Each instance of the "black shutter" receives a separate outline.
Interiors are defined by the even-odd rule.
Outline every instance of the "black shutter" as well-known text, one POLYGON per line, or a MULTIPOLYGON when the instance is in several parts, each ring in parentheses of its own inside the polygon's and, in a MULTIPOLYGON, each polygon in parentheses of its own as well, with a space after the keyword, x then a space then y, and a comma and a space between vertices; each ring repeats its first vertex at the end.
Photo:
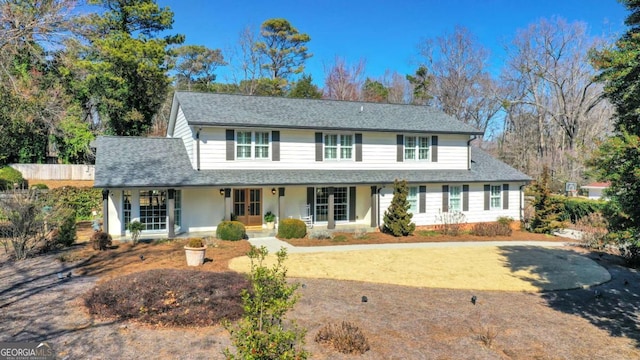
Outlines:
POLYGON ((509 209, 509 184, 503 184, 503 209, 509 209))
POLYGON ((362 134, 360 133, 356 133, 355 136, 355 161, 357 162, 361 162, 362 160, 362 134))
POLYGON ((486 184, 484 186, 484 210, 490 210, 490 185, 486 184))
POLYGON ((356 187, 349 187, 349 221, 354 222, 356 219, 356 187))
POLYGON ((469 211, 469 185, 463 185, 463 202, 462 211, 469 211))
POLYGON ((434 162, 438 162, 438 136, 432 136, 431 143, 431 153, 432 157, 431 161, 434 162))
MULTIPOLYGON (((310 213, 312 214, 314 213, 315 201, 315 188, 313 187, 307 187, 307 204, 309 205, 310 209, 310 213)), ((302 216, 307 215, 305 214, 301 214, 302 216)))
POLYGON ((404 154, 404 136, 402 135, 397 135, 397 162, 403 162, 404 154))
POLYGON ((226 132, 226 160, 234 160, 235 156, 234 147, 235 137, 235 133, 233 129, 227 129, 226 132))
POLYGON ((447 185, 443 185, 442 188, 442 212, 448 212, 449 192, 449 186, 447 185))
POLYGON ((280 131, 272 131, 272 161, 280 161, 280 131))
POLYGON ((315 155, 315 160, 318 161, 323 161, 323 136, 321 132, 316 132, 315 135, 315 150, 316 148, 315 155))
POLYGON ((421 213, 425 213, 426 211, 426 186, 420 186, 419 189, 419 208, 418 212, 421 213))

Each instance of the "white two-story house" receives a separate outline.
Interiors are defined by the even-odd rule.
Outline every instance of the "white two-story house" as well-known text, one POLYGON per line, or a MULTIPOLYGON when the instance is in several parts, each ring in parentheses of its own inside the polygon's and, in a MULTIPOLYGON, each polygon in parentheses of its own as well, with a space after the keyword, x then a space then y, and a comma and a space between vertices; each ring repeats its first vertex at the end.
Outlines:
POLYGON ((279 218, 307 218, 311 225, 333 229, 341 226, 379 228, 392 197, 394 179, 405 180, 409 183, 409 201, 415 225, 433 225, 443 221, 443 215, 460 212, 468 223, 494 221, 503 215, 519 220, 522 206, 522 186, 530 181, 529 177, 469 144, 481 132, 435 109, 424 106, 183 92, 177 92, 174 97, 166 138, 119 137, 105 136, 97 139, 95 186, 103 189, 104 227, 111 235, 125 235, 127 223, 137 219, 144 224, 148 233, 164 233, 171 237, 180 232, 213 231, 222 220, 234 218, 248 226, 262 226, 264 213, 271 210, 279 218))

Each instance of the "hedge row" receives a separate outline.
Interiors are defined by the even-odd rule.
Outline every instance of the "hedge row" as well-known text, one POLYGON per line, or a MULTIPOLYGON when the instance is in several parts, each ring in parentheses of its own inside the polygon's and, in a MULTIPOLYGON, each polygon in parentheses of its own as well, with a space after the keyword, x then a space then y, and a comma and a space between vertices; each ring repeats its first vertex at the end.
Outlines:
POLYGON ((558 221, 570 221, 571 223, 575 223, 580 219, 592 213, 603 212, 606 207, 608 202, 603 200, 598 200, 574 197, 568 197, 557 195, 555 195, 550 198, 556 205, 559 212, 558 217, 558 221))

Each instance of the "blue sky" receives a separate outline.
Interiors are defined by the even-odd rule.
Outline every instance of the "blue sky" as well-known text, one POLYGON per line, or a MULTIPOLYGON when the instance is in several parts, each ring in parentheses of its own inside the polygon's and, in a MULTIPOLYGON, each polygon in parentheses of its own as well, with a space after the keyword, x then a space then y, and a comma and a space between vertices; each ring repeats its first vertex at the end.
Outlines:
MULTIPOLYGON (((590 34, 614 39, 624 31, 624 20, 628 13, 617 0, 428 0, 421 1, 342 0, 253 0, 158 0, 159 6, 169 6, 175 13, 174 31, 186 35, 186 44, 196 44, 225 50, 236 45, 239 34, 248 24, 258 30, 261 23, 266 19, 278 17, 286 18, 300 31, 310 35, 311 40, 308 46, 314 56, 307 61, 305 72, 312 74, 315 84, 322 85, 324 76, 323 65, 330 65, 337 54, 352 64, 362 58, 366 59, 366 72, 369 77, 381 77, 387 69, 404 74, 413 73, 417 66, 417 45, 422 39, 431 38, 452 32, 456 25, 467 27, 478 39, 480 43, 491 51, 491 64, 495 71, 505 59, 502 49, 518 31, 543 18, 559 16, 569 21, 582 21, 586 23, 590 34)), ((224 81, 224 67, 218 70, 218 81, 224 81)))

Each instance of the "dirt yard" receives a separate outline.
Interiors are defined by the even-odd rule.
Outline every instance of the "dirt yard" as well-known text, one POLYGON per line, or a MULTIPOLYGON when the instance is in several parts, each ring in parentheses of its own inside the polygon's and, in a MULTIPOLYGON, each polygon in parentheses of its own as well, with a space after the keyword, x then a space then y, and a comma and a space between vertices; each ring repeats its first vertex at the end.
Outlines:
MULTIPOLYGON (((291 279, 305 284, 299 290, 301 297, 290 317, 307 330, 307 349, 313 353, 312 359, 615 359, 640 359, 640 276, 637 271, 624 267, 618 258, 608 254, 586 254, 608 270, 612 280, 594 288, 536 293, 427 288, 337 280, 291 279), (338 323, 345 319, 361 328, 371 344, 371 350, 361 356, 340 354, 312 341, 319 329, 330 322, 338 323), (474 294, 478 300, 475 306, 469 300, 474 294), (362 303, 361 296, 367 296, 368 302, 362 303)), ((112 250, 97 252, 84 242, 71 249, 14 263, 8 261, 4 254, 0 258, 0 341, 48 341, 57 352, 60 359, 134 359, 143 357, 155 359, 222 359, 221 350, 230 345, 227 332, 220 326, 201 328, 159 328, 128 322, 105 321, 88 316, 80 299, 83 294, 102 280, 123 274, 157 268, 185 268, 183 245, 185 241, 142 243, 135 246, 121 244, 112 250), (58 280, 58 272, 72 276, 58 280)), ((231 242, 210 240, 206 256, 209 260, 201 267, 200 271, 219 271, 227 269, 229 260, 246 253, 249 247, 248 241, 231 242)), ((368 242, 383 241, 382 235, 369 238, 368 242)))

